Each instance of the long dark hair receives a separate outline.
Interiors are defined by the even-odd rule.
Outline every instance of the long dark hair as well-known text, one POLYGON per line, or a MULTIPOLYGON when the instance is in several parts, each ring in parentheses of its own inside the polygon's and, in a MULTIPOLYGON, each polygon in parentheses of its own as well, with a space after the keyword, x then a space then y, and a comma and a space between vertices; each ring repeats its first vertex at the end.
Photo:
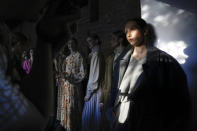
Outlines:
POLYGON ((145 32, 147 28, 147 24, 145 20, 141 18, 137 17, 138 18, 128 19, 126 23, 130 22, 134 22, 138 25, 138 29, 139 29, 144 32, 145 32))
POLYGON ((76 38, 75 37, 71 37, 68 41, 71 41, 69 40, 73 41, 71 45, 72 50, 74 51, 78 51, 78 42, 76 38))
POLYGON ((157 39, 157 36, 154 28, 153 25, 148 23, 147 26, 147 30, 146 41, 148 46, 154 46, 157 39))

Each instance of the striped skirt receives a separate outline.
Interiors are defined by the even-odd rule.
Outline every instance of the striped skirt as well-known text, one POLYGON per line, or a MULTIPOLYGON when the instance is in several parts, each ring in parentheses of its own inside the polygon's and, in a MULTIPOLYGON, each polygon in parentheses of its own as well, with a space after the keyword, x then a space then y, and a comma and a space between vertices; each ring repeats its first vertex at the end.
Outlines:
POLYGON ((92 95, 89 101, 85 102, 82 115, 82 131, 101 131, 101 113, 99 107, 99 102, 101 91, 100 89, 92 95))

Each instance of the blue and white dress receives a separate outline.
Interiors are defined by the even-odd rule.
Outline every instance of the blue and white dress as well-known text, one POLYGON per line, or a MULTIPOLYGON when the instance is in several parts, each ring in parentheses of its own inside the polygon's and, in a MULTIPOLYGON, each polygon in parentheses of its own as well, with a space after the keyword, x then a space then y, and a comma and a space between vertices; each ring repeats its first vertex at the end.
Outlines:
POLYGON ((101 93, 101 89, 99 88, 99 84, 100 66, 99 68, 100 64, 99 52, 99 46, 95 46, 92 50, 92 51, 90 55, 91 59, 90 68, 89 78, 87 87, 86 92, 86 97, 90 99, 86 102, 85 102, 82 115, 82 131, 100 131, 101 129, 101 113, 99 107, 99 101, 101 93))

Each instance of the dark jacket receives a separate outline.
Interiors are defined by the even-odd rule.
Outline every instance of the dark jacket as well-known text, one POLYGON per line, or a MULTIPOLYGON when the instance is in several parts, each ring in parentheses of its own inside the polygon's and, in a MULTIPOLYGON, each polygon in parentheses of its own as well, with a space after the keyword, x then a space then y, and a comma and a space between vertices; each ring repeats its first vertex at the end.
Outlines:
MULTIPOLYGON (((183 70, 177 61, 173 57, 162 51, 154 47, 148 47, 147 58, 146 62, 143 66, 143 71, 137 80, 135 86, 130 94, 122 94, 124 95, 128 95, 131 101, 131 105, 130 114, 128 119, 126 123, 122 125, 117 122, 116 117, 115 120, 114 125, 112 130, 114 131, 124 129, 120 127, 128 127, 124 130, 141 131, 183 131, 187 130, 187 126, 189 118, 190 108, 190 102, 188 89, 186 76, 183 70)), ((114 75, 116 83, 118 89, 128 65, 132 51, 134 51, 130 48, 120 59, 120 60, 115 66, 115 70, 117 70, 114 75)), ((117 117, 118 115, 120 102, 117 98, 114 105, 114 110, 117 117)), ((120 93, 116 96, 119 97, 120 93)))

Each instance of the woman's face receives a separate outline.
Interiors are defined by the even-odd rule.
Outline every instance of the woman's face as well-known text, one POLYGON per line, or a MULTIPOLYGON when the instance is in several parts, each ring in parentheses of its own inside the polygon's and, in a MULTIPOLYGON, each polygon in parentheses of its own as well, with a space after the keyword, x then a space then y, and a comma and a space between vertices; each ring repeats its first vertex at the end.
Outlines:
POLYGON ((88 44, 88 46, 91 50, 96 44, 96 40, 92 39, 94 38, 88 37, 86 40, 88 44))
POLYGON ((22 58, 26 60, 27 58, 27 52, 25 50, 22 54, 22 58))
POLYGON ((119 44, 119 40, 117 36, 113 35, 112 34, 111 41, 111 47, 114 48, 118 46, 119 44))
POLYGON ((73 41, 71 40, 69 40, 67 44, 68 44, 68 48, 71 52, 72 51, 72 47, 73 41))
POLYGON ((65 47, 64 45, 63 48, 62 46, 59 52, 60 55, 64 55, 64 51, 65 47))
POLYGON ((133 22, 131 21, 127 23, 125 27, 126 39, 127 37, 127 39, 130 44, 131 45, 135 47, 135 46, 139 46, 145 43, 143 43, 144 41, 144 35, 137 24, 135 23, 137 22, 133 22))
POLYGON ((31 57, 32 55, 33 57, 33 49, 30 49, 30 53, 29 51, 31 57))

